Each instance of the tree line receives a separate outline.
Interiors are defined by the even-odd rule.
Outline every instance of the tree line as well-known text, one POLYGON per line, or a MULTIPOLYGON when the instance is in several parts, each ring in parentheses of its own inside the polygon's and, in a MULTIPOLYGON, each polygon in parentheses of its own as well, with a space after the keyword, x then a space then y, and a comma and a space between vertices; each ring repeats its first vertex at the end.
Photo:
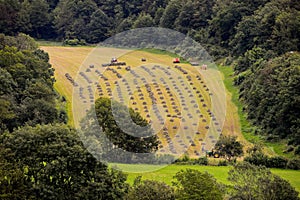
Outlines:
POLYGON ((0 133, 3 133, 5 130, 12 131, 17 128, 26 124, 33 126, 39 124, 45 124, 59 122, 67 122, 66 110, 57 108, 57 102, 63 103, 62 98, 55 91, 53 87, 54 79, 54 70, 48 62, 49 58, 48 54, 42 50, 40 50, 34 40, 30 37, 24 34, 20 34, 16 37, 6 36, 0 33, 0 103, 0 108, 1 112, 0 119, 0 133))

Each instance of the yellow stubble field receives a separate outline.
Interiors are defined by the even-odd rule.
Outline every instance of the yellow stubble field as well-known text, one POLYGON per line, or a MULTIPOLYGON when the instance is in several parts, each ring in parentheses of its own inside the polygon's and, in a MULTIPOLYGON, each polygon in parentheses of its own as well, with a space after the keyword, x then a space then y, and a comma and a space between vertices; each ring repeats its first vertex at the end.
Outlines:
MULTIPOLYGON (((196 157, 200 156, 200 151, 205 143, 210 126, 213 123, 210 111, 212 105, 210 97, 209 90, 206 86, 206 81, 207 77, 204 78, 198 68, 194 67, 189 64, 177 64, 181 68, 176 68, 173 62, 173 58, 168 55, 151 53, 144 51, 133 51, 124 49, 100 48, 95 49, 90 47, 60 47, 49 46, 41 48, 50 54, 50 62, 55 70, 55 76, 56 80, 55 87, 57 91, 67 99, 67 108, 70 124, 77 126, 79 121, 85 114, 87 109, 94 104, 91 102, 100 96, 109 97, 121 101, 125 104, 141 114, 145 119, 152 123, 152 127, 158 135, 162 144, 160 149, 161 153, 169 153, 171 140, 171 149, 182 151, 187 147, 190 157, 196 157), (119 61, 126 62, 125 66, 113 66, 106 68, 102 67, 102 63, 110 63, 111 58, 117 56, 119 61), (66 79, 66 72, 77 81, 80 86, 74 87, 70 81, 66 79), (90 83, 86 82, 79 74, 80 72, 90 78, 90 83), (91 100, 89 97, 88 84, 94 96, 91 100), (83 92, 79 94, 79 88, 84 88, 83 92), (122 92, 115 90, 118 85, 122 92), (146 62, 142 62, 140 58, 146 58, 146 62), (153 107, 153 99, 155 99, 156 107, 153 107), (129 66, 131 67, 130 71, 124 69, 129 66), (151 99, 149 95, 149 91, 153 94, 151 99), (96 74, 96 70, 103 75, 96 74), (137 75, 130 73, 134 71, 137 75), (90 65, 95 65, 91 69, 90 65), (83 99, 78 96, 84 96, 83 99), (182 71, 186 71, 185 75, 182 71)), ((225 135, 237 135, 239 139, 247 146, 247 142, 242 137, 236 106, 231 102, 230 94, 226 93, 226 110, 222 132, 225 135)), ((211 136, 210 141, 218 139, 214 136, 211 136)))

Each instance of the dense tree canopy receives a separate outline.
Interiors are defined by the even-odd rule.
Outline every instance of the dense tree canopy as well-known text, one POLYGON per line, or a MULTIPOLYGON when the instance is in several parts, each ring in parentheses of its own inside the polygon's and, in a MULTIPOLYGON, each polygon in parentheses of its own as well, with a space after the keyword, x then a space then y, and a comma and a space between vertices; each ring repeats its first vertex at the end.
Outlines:
POLYGON ((86 147, 92 151, 94 155, 106 161, 115 162, 123 162, 127 163, 138 162, 136 163, 145 162, 154 162, 154 154, 158 147, 159 141, 157 135, 155 135, 153 130, 147 121, 142 118, 140 114, 120 103, 107 98, 101 97, 95 101, 95 110, 91 109, 87 115, 82 121, 81 125, 82 129, 82 134, 85 139, 86 143, 85 142, 86 147))
POLYGON ((299 132, 300 126, 299 122, 300 88, 300 70, 299 66, 300 60, 300 54, 291 52, 286 54, 269 60, 265 60, 262 55, 253 62, 250 62, 250 68, 244 73, 244 77, 240 79, 241 91, 241 97, 245 103, 245 108, 248 113, 248 118, 252 120, 254 124, 261 128, 261 133, 268 135, 270 139, 283 138, 290 138, 292 143, 298 145, 300 144, 299 137, 299 132))
POLYGON ((186 169, 188 170, 178 172, 174 177, 175 181, 174 182, 174 186, 176 186, 176 199, 182 200, 191 199, 219 200, 223 199, 223 188, 222 184, 217 183, 216 179, 211 175, 206 172, 204 173, 201 172, 193 169, 186 169))
POLYGON ((230 169, 228 179, 233 185, 230 191, 230 199, 234 200, 235 199, 253 199, 268 200, 272 199, 277 200, 286 199, 299 200, 298 193, 290 184, 290 183, 276 175, 272 174, 269 169, 261 166, 253 166, 246 162, 242 164, 237 164, 231 171, 230 169))
POLYGON ((0 185, 2 197, 9 199, 105 199, 121 199, 127 190, 126 177, 118 172, 109 169, 104 165, 98 161, 84 148, 82 143, 77 135, 75 130, 63 125, 48 125, 33 127, 26 126, 11 133, 5 133, 0 138, 0 185))
POLYGON ((134 184, 130 190, 126 198, 128 200, 175 200, 175 196, 174 189, 170 186, 162 182, 160 182, 149 180, 141 180, 140 176, 135 179, 134 184))
POLYGON ((132 108, 128 108, 120 103, 111 100, 107 98, 99 98, 95 104, 95 109, 99 124, 103 131, 114 144, 118 147, 130 152, 139 153, 150 153, 158 149, 158 139, 151 128, 147 121, 141 117, 139 113, 134 112, 132 108), (133 124, 128 121, 132 119, 133 124))
POLYGON ((223 157, 229 161, 233 158, 239 157, 243 155, 243 146, 238 140, 237 142, 237 137, 233 136, 225 136, 221 135, 219 139, 215 146, 214 150, 218 152, 219 153, 221 157, 223 157))
POLYGON ((49 59, 48 54, 38 49, 34 41, 26 35, 20 33, 16 38, 3 35, 0 35, 0 68, 1 74, 0 85, 1 117, 0 122, 1 132, 7 129, 11 131, 15 128, 27 124, 31 125, 44 124, 61 121, 62 123, 66 119, 59 119, 60 114, 56 107, 56 99, 59 97, 54 90, 53 85, 53 70, 48 62, 49 59))

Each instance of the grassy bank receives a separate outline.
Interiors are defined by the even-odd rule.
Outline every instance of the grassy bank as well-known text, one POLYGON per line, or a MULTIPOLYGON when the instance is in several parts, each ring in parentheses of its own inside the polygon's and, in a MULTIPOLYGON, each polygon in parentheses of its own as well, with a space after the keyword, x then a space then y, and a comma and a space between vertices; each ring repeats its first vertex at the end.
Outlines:
POLYGON ((252 126, 247 119, 246 115, 243 111, 243 104, 240 102, 239 97, 239 93, 238 88, 233 85, 234 73, 233 68, 228 66, 219 66, 219 69, 222 73, 224 77, 224 84, 226 88, 232 95, 232 102, 236 105, 238 109, 238 113, 240 120, 242 134, 244 135, 245 139, 252 143, 261 143, 268 148, 267 151, 268 154, 276 153, 276 154, 290 158, 293 157, 293 154, 289 154, 283 153, 284 149, 285 149, 285 145, 284 141, 278 142, 279 143, 268 142, 264 141, 262 137, 254 134, 255 127, 252 126))
MULTIPOLYGON (((228 172, 231 168, 230 166, 206 166, 186 165, 170 165, 155 171, 144 173, 128 173, 128 177, 127 182, 133 184, 134 179, 139 176, 141 176, 145 179, 160 181, 164 182, 167 184, 172 185, 173 176, 181 170, 184 170, 188 168, 198 170, 202 172, 207 172, 211 174, 220 182, 225 184, 229 184, 229 181, 227 180, 228 172)), ((277 175, 290 182, 292 186, 296 188, 296 190, 300 192, 300 171, 295 170, 275 169, 271 169, 272 172, 277 175)), ((132 165, 128 166, 124 165, 123 167, 140 169, 142 168, 146 169, 148 166, 148 169, 154 168, 154 166, 148 165, 132 165)))

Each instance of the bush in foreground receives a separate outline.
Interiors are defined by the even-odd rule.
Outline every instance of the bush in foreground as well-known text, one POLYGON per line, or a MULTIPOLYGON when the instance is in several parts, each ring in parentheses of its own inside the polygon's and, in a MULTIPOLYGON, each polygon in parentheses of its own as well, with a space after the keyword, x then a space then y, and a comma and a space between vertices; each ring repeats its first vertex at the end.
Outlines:
POLYGON ((229 171, 228 179, 232 184, 232 188, 229 192, 230 198, 232 200, 242 199, 267 200, 282 200, 286 199, 293 200, 299 200, 298 193, 290 184, 290 183, 278 176, 271 173, 270 170, 263 166, 255 166, 245 162, 235 165, 233 169, 229 171))
POLYGON ((169 186, 162 182, 147 180, 142 181, 140 176, 135 179, 135 183, 134 184, 130 190, 126 198, 128 200, 175 200, 175 196, 173 188, 169 186))
POLYGON ((176 199, 182 200, 191 199, 195 199, 216 200, 222 200, 224 195, 223 190, 223 186, 217 182, 215 178, 207 172, 203 173, 197 170, 189 169, 185 170, 187 171, 180 171, 173 177, 177 180, 172 184, 177 187, 176 188, 176 199))

